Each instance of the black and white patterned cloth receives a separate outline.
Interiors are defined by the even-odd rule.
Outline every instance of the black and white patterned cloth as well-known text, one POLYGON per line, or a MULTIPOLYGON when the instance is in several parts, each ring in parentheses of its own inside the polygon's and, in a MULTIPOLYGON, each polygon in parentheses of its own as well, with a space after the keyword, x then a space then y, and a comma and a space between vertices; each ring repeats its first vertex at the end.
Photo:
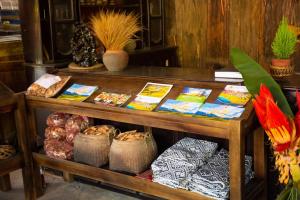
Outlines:
MULTIPOLYGON (((189 176, 188 180, 188 184, 187 186, 189 190, 199 193, 206 196, 212 197, 216 199, 229 199, 229 192, 230 188, 229 181, 229 156, 228 151, 223 149, 220 151, 209 160, 207 164, 199 168, 196 172, 189 176)), ((252 157, 248 156, 245 156, 245 182, 248 183, 252 177, 253 178, 254 174, 251 168, 252 164, 252 157)))
POLYGON ((164 152, 153 162, 151 166, 153 173, 153 182, 155 182, 174 188, 188 189, 187 186, 187 177, 197 170, 200 166, 204 165, 211 156, 214 155, 218 145, 212 142, 190 138, 186 137, 175 144, 164 152))

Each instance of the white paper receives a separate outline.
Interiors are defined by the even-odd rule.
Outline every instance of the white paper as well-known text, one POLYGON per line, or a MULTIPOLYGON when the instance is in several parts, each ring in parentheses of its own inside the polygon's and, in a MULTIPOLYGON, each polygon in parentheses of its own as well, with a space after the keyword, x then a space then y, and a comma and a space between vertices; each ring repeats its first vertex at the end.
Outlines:
POLYGON ((35 83, 46 89, 47 89, 58 82, 61 81, 61 78, 58 76, 53 75, 49 74, 44 74, 44 75, 40 77, 36 82, 35 80, 35 83))
POLYGON ((228 90, 237 92, 248 93, 248 91, 246 87, 246 86, 231 85, 227 85, 225 88, 225 90, 228 90))

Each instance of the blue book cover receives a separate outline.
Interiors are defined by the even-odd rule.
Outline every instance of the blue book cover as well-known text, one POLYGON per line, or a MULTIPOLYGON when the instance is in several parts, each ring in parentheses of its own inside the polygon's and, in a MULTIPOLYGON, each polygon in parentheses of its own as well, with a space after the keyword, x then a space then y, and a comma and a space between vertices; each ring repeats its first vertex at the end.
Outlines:
POLYGON ((69 100, 76 101, 83 101, 85 100, 95 92, 98 88, 98 86, 89 86, 77 84, 73 84, 73 85, 62 93, 58 98, 59 99, 69 100))
POLYGON ((241 116, 245 109, 243 108, 234 106, 217 104, 209 103, 205 103, 198 111, 196 114, 196 116, 201 116, 214 117, 226 119, 238 118, 241 116))
POLYGON ((169 99, 161 105, 158 110, 160 112, 170 112, 184 114, 188 115, 192 115, 196 113, 199 109, 201 105, 201 103, 189 102, 180 101, 171 99, 169 99))
POLYGON ((212 90, 210 89, 193 88, 189 87, 185 87, 182 92, 177 98, 176 100, 184 101, 189 102, 194 102, 203 104, 207 98, 210 94, 212 90))

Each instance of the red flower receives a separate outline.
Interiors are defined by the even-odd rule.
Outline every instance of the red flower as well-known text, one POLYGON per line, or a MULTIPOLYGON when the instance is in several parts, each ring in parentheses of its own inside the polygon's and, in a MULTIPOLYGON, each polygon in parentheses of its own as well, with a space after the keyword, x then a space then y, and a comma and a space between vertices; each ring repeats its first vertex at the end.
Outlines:
POLYGON ((299 136, 300 134, 300 94, 297 90, 296 92, 296 99, 298 110, 298 111, 295 116, 294 120, 296 127, 296 135, 299 136))
POLYGON ((260 123, 265 130, 270 139, 273 144, 275 151, 282 151, 288 148, 293 140, 295 136, 291 134, 293 129, 288 119, 276 104, 270 91, 265 85, 261 85, 260 89, 260 93, 253 102, 254 107, 260 123))

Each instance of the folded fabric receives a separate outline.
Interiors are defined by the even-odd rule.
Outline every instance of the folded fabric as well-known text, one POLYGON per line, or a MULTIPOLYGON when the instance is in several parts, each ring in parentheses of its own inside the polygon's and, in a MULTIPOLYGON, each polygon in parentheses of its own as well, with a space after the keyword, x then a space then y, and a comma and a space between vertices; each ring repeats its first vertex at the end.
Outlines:
MULTIPOLYGON (((229 182, 229 156, 228 151, 223 149, 210 159, 207 164, 201 167, 193 174, 189 176, 187 186, 189 190, 199 193, 206 196, 212 197, 216 199, 227 199, 229 196, 230 187, 229 182)), ((252 157, 248 156, 245 156, 245 182, 248 183, 254 174, 251 168, 252 164, 252 157)))
POLYGON ((174 188, 178 188, 187 189, 187 177, 195 171, 209 159, 215 152, 217 148, 217 143, 200 140, 189 138, 184 138, 168 149, 164 152, 153 162, 151 166, 153 173, 153 182, 157 182, 164 185, 174 188))

